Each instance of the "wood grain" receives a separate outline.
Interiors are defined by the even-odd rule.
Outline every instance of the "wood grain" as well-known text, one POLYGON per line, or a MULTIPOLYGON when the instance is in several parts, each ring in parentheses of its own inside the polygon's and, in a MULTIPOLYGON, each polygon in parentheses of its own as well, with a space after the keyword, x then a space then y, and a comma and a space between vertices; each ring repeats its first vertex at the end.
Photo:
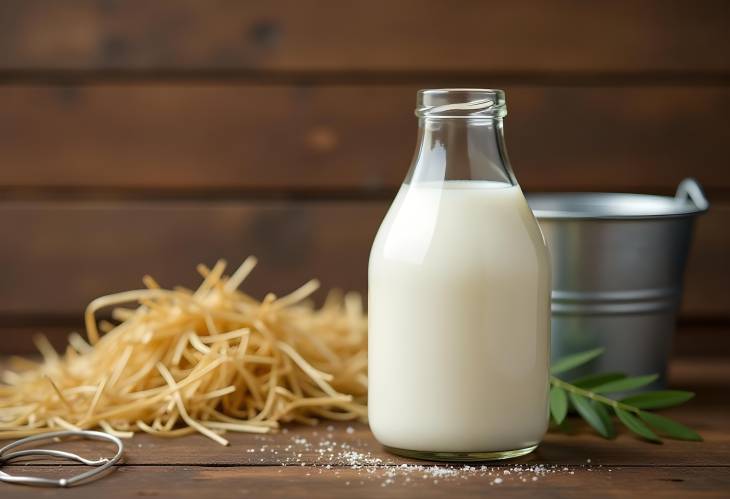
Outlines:
MULTIPOLYGON (((294 467, 223 467, 125 466, 118 468, 103 479, 89 485, 66 490, 26 488, 9 484, 3 488, 3 497, 12 498, 46 497, 59 498, 116 498, 145 496, 200 499, 241 496, 303 498, 397 498, 408 497, 431 498, 455 497, 460 498, 497 496, 526 498, 553 497, 584 499, 588 490, 591 498, 641 497, 660 498, 726 498, 730 480, 727 467, 708 467, 592 468, 567 468, 533 482, 528 472, 525 483, 514 476, 500 477, 500 483, 493 483, 500 469, 485 477, 440 479, 424 478, 416 473, 409 483, 402 477, 387 483, 386 471, 378 471, 372 474, 348 468, 317 469, 294 467)), ((67 467, 34 467, 32 471, 35 475, 60 478, 69 474, 67 467)))
MULTIPOLYGON (((592 497, 619 497, 640 495, 650 497, 724 497, 730 485, 730 438, 726 424, 728 379, 730 375, 730 365, 722 359, 679 359, 672 364, 669 381, 673 387, 694 389, 698 397, 682 407, 661 412, 698 429, 705 439, 703 443, 668 441, 659 446, 640 441, 622 431, 616 440, 606 442, 575 421, 576 434, 550 433, 535 453, 516 460, 486 464, 486 471, 454 477, 435 477, 426 472, 403 472, 399 466, 416 462, 386 454, 363 424, 324 422, 315 427, 291 425, 283 432, 272 435, 230 435, 232 446, 224 448, 198 435, 168 440, 143 435, 127 441, 124 462, 103 480, 70 491, 42 490, 4 486, 3 497, 25 497, 51 494, 55 497, 126 497, 133 495, 172 497, 220 497, 221 491, 255 493, 257 497, 300 497, 304 492, 309 497, 359 497, 416 495, 427 497, 475 497, 490 493, 521 496, 538 494, 560 497, 584 497, 587 489, 592 497), (377 466, 353 467, 351 461, 342 455, 343 450, 360 454, 370 460, 383 459, 377 466), (540 465, 549 470, 543 475, 522 471, 540 465), (318 449, 334 447, 336 451, 320 453, 318 449)), ((80 466, 41 460, 3 468, 10 473, 60 477, 79 472, 80 466)), ((104 453, 105 444, 86 442, 64 442, 53 446, 92 456, 104 453)), ((430 468, 435 463, 417 462, 430 468)))
MULTIPOLYGON (((413 115, 416 85, 350 86, 268 86, 229 84, 158 84, 111 84, 84 86, 0 86, 0 148, 5 166, 0 170, 0 187, 8 196, 20 191, 43 194, 42 188, 66 189, 81 195, 112 195, 116 192, 237 194, 264 195, 283 191, 324 193, 343 191, 346 195, 387 191, 389 196, 405 177, 415 144, 417 123, 413 115)), ((505 127, 512 163, 523 187, 528 190, 629 190, 671 193, 683 177, 695 176, 713 192, 730 190, 730 176, 725 153, 730 135, 725 119, 730 113, 730 88, 666 86, 616 87, 555 87, 507 86, 510 111, 505 127)))
MULTIPOLYGON (((373 438, 367 426, 361 423, 346 424, 324 421, 316 427, 289 425, 287 433, 270 435, 226 434, 231 445, 225 448, 203 436, 194 435, 173 439, 165 439, 142 434, 126 440, 125 465, 226 466, 276 466, 284 463, 288 466, 347 466, 352 460, 345 452, 355 452, 371 460, 380 459, 383 465, 398 466, 404 463, 415 464, 423 462, 390 455, 373 438), (335 451, 319 452, 332 446, 324 442, 335 442, 335 451), (354 433, 346 432, 349 426, 354 433)), ((570 435, 549 433, 539 448, 532 454, 497 465, 524 464, 557 464, 571 466, 585 465, 588 458, 594 466, 717 466, 728 465, 730 438, 724 424, 725 406, 713 409, 694 400, 694 407, 661 413, 696 428, 706 440, 702 443, 673 441, 669 440, 659 446, 640 441, 623 429, 615 440, 604 440, 577 419, 569 419, 577 433, 570 435)), ((113 451, 114 446, 90 441, 69 441, 56 444, 48 443, 44 447, 71 451, 86 456, 113 451)), ((52 464, 69 466, 68 462, 49 458, 32 460, 34 464, 52 464)))
POLYGON ((730 204, 724 203, 717 203, 711 209, 712 211, 700 217, 696 223, 693 241, 685 275, 685 287, 682 305, 682 310, 685 314, 696 318, 714 316, 728 317, 730 313, 730 286, 726 283, 730 282, 730 271, 726 274, 728 255, 730 251, 730 204))
MULTIPOLYGON (((389 203, 379 201, 221 202, 10 202, 0 203, 0 225, 8 236, 0 246, 0 264, 4 273, 0 283, 0 315, 30 316, 44 314, 80 317, 86 304, 96 296, 139 287, 144 274, 149 273, 168 286, 180 285, 193 286, 200 282, 194 267, 200 262, 211 265, 219 258, 226 258, 233 267, 251 254, 258 256, 261 263, 244 287, 261 298, 268 290, 282 295, 314 277, 321 279, 324 289, 335 287, 365 292, 367 284, 367 261, 372 240, 389 203)), ((725 229, 730 223, 730 206, 720 204, 699 220, 692 257, 688 269, 683 313, 688 316, 727 318, 730 309, 729 270, 725 262, 730 233, 725 229)))
MULTIPOLYGON (((167 441, 143 435, 128 441, 124 463, 102 481, 73 490, 33 489, 0 484, 2 498, 45 497, 273 497, 481 497, 489 495, 525 497, 727 497, 730 486, 730 434, 727 427, 729 365, 725 329, 730 317, 730 271, 726 263, 730 241, 730 171, 725 152, 730 141, 730 5, 722 0, 580 2, 576 0, 465 0, 456 5, 445 0, 361 1, 243 0, 127 0, 8 0, 0 3, 0 228, 0 352, 28 351, 32 332, 48 332, 57 344, 80 319, 85 303, 97 295, 139 286, 141 274, 151 273, 166 285, 197 283, 194 264, 226 257, 233 266, 252 253, 262 262, 245 287, 260 297, 265 291, 284 292, 315 276, 328 286, 365 291, 367 258, 373 235, 410 161, 417 126, 412 113, 417 88, 433 86, 504 86, 508 96, 507 140, 516 174, 526 190, 621 190, 670 194, 682 178, 695 175, 708 190, 714 207, 699 222, 688 268, 682 313, 688 326, 679 332, 678 353, 692 351, 694 358, 672 361, 671 386, 698 392, 693 402, 665 413, 699 430, 705 443, 668 441, 656 447, 622 432, 615 441, 604 441, 576 421, 574 435, 550 433, 535 454, 505 463, 489 464, 489 474, 456 479, 393 475, 404 460, 385 453, 364 424, 323 423, 316 427, 291 426, 275 436, 231 435, 232 446, 225 449, 199 435, 167 441), (385 465, 369 470, 353 469, 341 455, 316 452, 322 439, 383 460, 385 465), (503 472, 516 465, 546 465, 556 472, 525 482, 503 472)), ((9 472, 59 476, 81 468, 43 461, 2 468, 9 472)), ((100 445, 77 441, 59 445, 96 458, 100 445)))
MULTIPOLYGON (((574 434, 549 433, 537 451, 529 455, 497 465, 508 466, 512 464, 556 464, 572 466, 585 465, 588 458, 593 466, 730 466, 730 434, 727 428, 727 390, 730 385, 730 366, 725 360, 705 357, 696 359, 677 358, 671 365, 669 387, 696 391, 697 397, 682 407, 662 411, 663 415, 676 419, 696 429, 706 439, 703 443, 668 440, 660 446, 641 441, 621 428, 616 440, 604 440, 575 418, 571 420, 574 434)), ((125 455, 125 465, 230 466, 270 466, 284 463, 294 466, 346 466, 350 460, 342 454, 347 451, 354 451, 372 460, 381 459, 384 465, 395 466, 419 461, 401 458, 388 453, 376 442, 366 424, 322 421, 318 426, 286 425, 286 431, 270 435, 226 434, 232 445, 225 448, 205 437, 197 435, 176 439, 162 439, 143 434, 128 440, 125 455), (331 446, 325 442, 335 442, 335 451, 318 452, 331 446)), ((99 453, 99 442, 77 441, 47 445, 57 448, 70 449, 83 455, 99 453)), ((37 464, 65 464, 61 461, 50 459, 33 462, 37 464)))
POLYGON ((258 202, 206 202, 66 202, 32 203, 4 203, 0 208, 0 224, 10 236, 0 247, 0 257, 4 277, 0 281, 0 314, 11 312, 29 315, 39 313, 80 316, 88 300, 98 294, 138 288, 145 273, 153 275, 165 286, 197 286, 201 280, 194 267, 199 263, 213 264, 219 258, 225 258, 236 268, 248 255, 255 254, 261 262, 246 284, 246 288, 261 297, 270 290, 282 296, 315 276, 320 278, 325 288, 365 289, 367 261, 371 242, 387 206, 382 202, 258 202))
POLYGON ((372 72, 452 71, 532 73, 591 72, 661 72, 684 71, 727 73, 730 67, 727 3, 720 0, 643 1, 583 2, 576 0, 558 0, 547 3, 536 0, 506 2, 473 0, 461 1, 457 9, 445 0, 342 2, 335 0, 304 2, 296 0, 254 1, 131 1, 79 0, 60 4, 52 0, 14 0, 1 3, 0 68, 6 70, 198 70, 349 71, 372 72))

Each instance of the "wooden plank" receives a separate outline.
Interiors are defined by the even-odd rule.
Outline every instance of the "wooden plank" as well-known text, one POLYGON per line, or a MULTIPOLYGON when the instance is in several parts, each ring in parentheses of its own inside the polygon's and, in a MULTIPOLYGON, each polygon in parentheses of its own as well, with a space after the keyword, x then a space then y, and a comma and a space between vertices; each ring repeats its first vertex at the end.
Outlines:
MULTIPOLYGON (((268 290, 280 294, 291 290, 313 277, 320 277, 324 288, 337 287, 365 292, 367 284, 367 260, 372 240, 389 203, 380 201, 285 202, 273 201, 245 202, 171 202, 0 202, 0 225, 8 236, 0 247, 3 277, 0 281, 0 315, 20 315, 32 318, 37 314, 80 317, 86 304, 96 296, 139 287, 142 274, 150 273, 166 285, 196 285, 199 279, 194 270, 197 263, 213 264, 221 256, 235 266, 251 253, 258 256, 261 264, 244 287, 261 298, 268 290)), ((724 228, 730 224, 730 206, 718 205, 700 220, 687 277, 684 315, 726 318, 730 307, 730 269, 725 263, 730 235, 724 228)))
POLYGON ((215 69, 297 71, 448 71, 561 73, 567 71, 614 72, 691 71, 727 73, 730 68, 727 4, 721 0, 644 1, 584 2, 573 0, 559 0, 548 3, 532 0, 510 2, 471 0, 461 2, 456 7, 442 0, 392 2, 385 0, 343 3, 336 0, 309 2, 289 0, 233 2, 159 1, 154 2, 87 0, 59 3, 52 0, 15 0, 3 2, 0 18, 5 20, 0 31, 0 68, 7 70, 94 70, 98 69, 143 70, 174 69, 178 70, 215 69))
MULTIPOLYGON (((344 424, 324 421, 316 427, 290 425, 286 433, 268 435, 226 434, 231 445, 225 448, 203 436, 195 435, 172 439, 165 439, 142 434, 126 440, 125 463, 129 465, 230 466, 272 466, 284 464, 288 466, 348 466, 355 452, 363 463, 378 460, 381 464, 395 466, 420 462, 388 454, 374 439, 367 426, 361 423, 344 424)), ((672 441, 668 440, 661 446, 640 441, 623 429, 615 440, 608 441, 593 433, 587 426, 575 419, 570 420, 579 433, 572 435, 549 433, 543 442, 533 454, 508 461, 512 464, 556 464, 574 466, 585 464, 589 458, 592 464, 604 466, 729 466, 730 435, 725 426, 727 403, 721 408, 690 408, 664 413, 697 429, 705 439, 704 443, 672 441)), ((68 450, 84 456, 95 455, 114 446, 94 442, 82 441, 43 444, 49 448, 68 450)), ((50 459, 33 460, 37 464, 69 464, 62 461, 50 459)))
MULTIPOLYGON (((55 497, 122 497, 130 494, 175 497, 220 497, 221 490, 242 494, 255 491, 256 497, 299 497, 303 490, 310 497, 401 497, 405 495, 479 497, 489 492, 514 495, 554 495, 558 497, 585 497, 585 491, 591 489, 591 497, 619 497, 641 495, 652 497, 724 497, 730 484, 729 435, 726 425, 727 398, 726 389, 730 366, 722 360, 698 359, 674 363, 671 376, 673 386, 692 385, 698 392, 697 400, 669 412, 672 416, 699 428, 707 441, 700 443, 668 441, 663 447, 641 442, 622 434, 614 441, 605 441, 596 436, 583 433, 571 436, 551 433, 535 454, 517 460, 479 465, 472 469, 405 460, 383 453, 363 424, 323 423, 316 427, 288 426, 287 432, 269 436, 233 435, 231 447, 224 448, 196 436, 167 440, 137 437, 128 442, 123 463, 103 479, 90 485, 72 490, 39 490, 6 485, 2 497, 26 497, 51 494, 55 497)), ((75 465, 51 466, 35 461, 29 464, 5 466, 4 470, 14 474, 59 477, 77 473, 81 468, 75 465)), ((104 444, 84 442, 58 445, 89 456, 102 454, 104 444)))
POLYGON ((686 322, 682 321, 678 326, 677 333, 674 338, 672 351, 672 355, 676 357, 704 357, 709 356, 719 358, 725 357, 730 358, 730 335, 727 334, 728 324, 720 324, 711 322, 699 323, 686 322))
POLYGON ((718 203, 712 207, 711 211, 699 218, 695 227, 694 238, 685 276, 685 290, 682 309, 685 314, 695 316, 722 315, 727 316, 730 311, 730 272, 726 275, 728 253, 730 255, 730 205, 723 203, 718 203))
POLYGON ((321 278, 324 287, 365 290, 367 261, 371 242, 387 206, 382 202, 221 202, 217 203, 185 202, 53 202, 37 203, 11 202, 0 205, 0 226, 11 236, 0 245, 0 256, 4 277, 0 281, 0 313, 73 315, 80 317, 87 302, 96 295, 141 287, 141 276, 148 272, 166 286, 197 286, 201 279, 195 270, 197 263, 214 264, 218 258, 226 258, 233 270, 248 256, 254 253, 260 260, 259 266, 245 283, 245 288, 261 298, 269 291, 281 295, 294 289, 313 277, 321 278))
MULTIPOLYGON (((282 190, 316 192, 393 192, 406 174, 415 144, 417 123, 413 115, 416 85, 360 86, 265 86, 232 84, 189 84, 152 83, 79 86, 0 86, 0 148, 3 152, 0 186, 9 196, 18 187, 33 195, 38 188, 56 188, 82 194, 128 192, 139 188, 156 193, 262 193, 282 190)), ((511 111, 505 125, 512 164, 523 187, 528 190, 632 190, 671 193, 683 177, 695 176, 712 192, 730 189, 730 170, 722 167, 730 134, 724 118, 730 114, 730 87, 641 86, 637 87, 566 87, 508 86, 506 90, 511 111)))
MULTIPOLYGON (((697 397, 685 405, 661 413, 697 429, 705 439, 703 443, 667 440, 660 446, 640 441, 621 427, 616 440, 604 440, 575 418, 571 422, 575 429, 575 434, 549 433, 535 453, 501 464, 508 466, 512 464, 531 465, 535 464, 577 466, 586 464, 588 458, 593 466, 730 466, 730 434, 727 427, 727 380, 730 375, 730 365, 723 359, 702 358, 698 359, 678 359, 671 364, 670 387, 693 390, 697 397)), ((284 463, 290 466, 346 466, 352 463, 352 456, 357 454, 359 461, 394 466, 418 461, 401 458, 388 453, 377 443, 366 425, 359 423, 322 421, 318 426, 287 425, 282 432, 270 435, 226 434, 232 445, 227 448, 198 435, 174 439, 162 439, 143 434, 126 441, 125 463, 129 465, 163 465, 270 466, 284 463)), ((103 447, 98 442, 80 441, 48 445, 56 448, 70 450, 85 456, 98 454, 103 447)), ((55 460, 40 460, 37 464, 64 464, 55 460)))
MULTIPOLYGON (((677 467, 605 468, 589 467, 560 469, 542 476, 532 472, 505 471, 503 467, 471 472, 464 479, 460 475, 443 477, 439 470, 414 472, 399 469, 379 468, 372 470, 311 468, 307 467, 228 467, 122 466, 95 483, 72 489, 40 489, 10 485, 3 486, 3 497, 16 498, 52 497, 57 498, 110 498, 152 496, 199 499, 253 495, 258 498, 282 497, 293 498, 401 498, 486 497, 492 495, 524 498, 545 497, 585 498, 587 493, 593 498, 637 497, 664 498, 726 498, 730 480, 727 467, 677 467)), ((57 478, 70 475, 68 467, 35 467, 31 471, 37 475, 57 478)), ((12 472, 29 470, 12 466, 12 472)))

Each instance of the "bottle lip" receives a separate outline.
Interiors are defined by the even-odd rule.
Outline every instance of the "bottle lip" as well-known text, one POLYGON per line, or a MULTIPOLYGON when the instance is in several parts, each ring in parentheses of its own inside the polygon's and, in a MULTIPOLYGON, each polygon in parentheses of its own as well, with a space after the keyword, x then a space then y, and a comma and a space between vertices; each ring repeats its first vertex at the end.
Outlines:
POLYGON ((507 115, 506 99, 504 91, 499 89, 459 88, 442 88, 440 89, 422 89, 417 92, 417 104, 415 112, 416 117, 435 118, 483 118, 490 119, 501 118, 507 115))

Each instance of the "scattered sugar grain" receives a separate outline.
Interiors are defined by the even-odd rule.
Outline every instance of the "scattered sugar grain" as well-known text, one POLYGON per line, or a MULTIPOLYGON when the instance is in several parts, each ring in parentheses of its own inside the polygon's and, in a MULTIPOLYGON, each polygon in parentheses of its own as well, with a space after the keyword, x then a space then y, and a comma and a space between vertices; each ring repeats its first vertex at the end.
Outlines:
MULTIPOLYGON (((488 479, 490 485, 499 485, 509 480, 523 483, 536 482, 541 478, 557 473, 575 475, 573 469, 563 465, 525 464, 505 465, 462 465, 418 464, 398 463, 395 458, 380 458, 370 452, 368 443, 356 440, 337 441, 333 434, 313 432, 307 436, 301 435, 292 435, 287 443, 272 445, 273 441, 268 439, 268 444, 255 450, 282 449, 280 459, 282 467, 289 465, 312 466, 315 470, 310 473, 329 473, 335 476, 341 476, 337 465, 344 466, 364 479, 380 481, 381 487, 388 487, 392 485, 413 485, 421 480, 436 484, 446 481, 459 483, 476 478, 488 479), (306 451, 307 457, 305 463, 303 457, 306 451)), ((355 429, 349 425, 344 431, 349 434, 355 434, 355 429)), ((334 430, 334 426, 328 427, 327 431, 334 430)), ((348 480, 347 485, 355 483, 348 480)), ((582 467, 589 468, 589 464, 582 467)))

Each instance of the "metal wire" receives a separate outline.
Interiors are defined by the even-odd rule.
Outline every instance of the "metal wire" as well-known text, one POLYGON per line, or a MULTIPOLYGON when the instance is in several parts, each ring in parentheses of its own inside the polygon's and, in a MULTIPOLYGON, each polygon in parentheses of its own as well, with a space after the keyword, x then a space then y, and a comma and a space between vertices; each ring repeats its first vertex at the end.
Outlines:
POLYGON ((119 461, 123 453, 124 445, 118 437, 103 432, 84 430, 79 431, 64 431, 47 433, 24 438, 7 445, 0 449, 0 468, 15 459, 30 456, 51 456, 75 461, 95 468, 69 478, 54 479, 26 476, 12 476, 0 470, 0 481, 9 483, 33 486, 58 487, 69 487, 94 478, 98 478, 101 474, 119 461), (40 441, 56 440, 65 437, 80 437, 93 440, 109 441, 117 445, 117 452, 111 459, 103 458, 96 460, 90 460, 69 452, 51 449, 29 449, 7 452, 21 446, 40 441))

